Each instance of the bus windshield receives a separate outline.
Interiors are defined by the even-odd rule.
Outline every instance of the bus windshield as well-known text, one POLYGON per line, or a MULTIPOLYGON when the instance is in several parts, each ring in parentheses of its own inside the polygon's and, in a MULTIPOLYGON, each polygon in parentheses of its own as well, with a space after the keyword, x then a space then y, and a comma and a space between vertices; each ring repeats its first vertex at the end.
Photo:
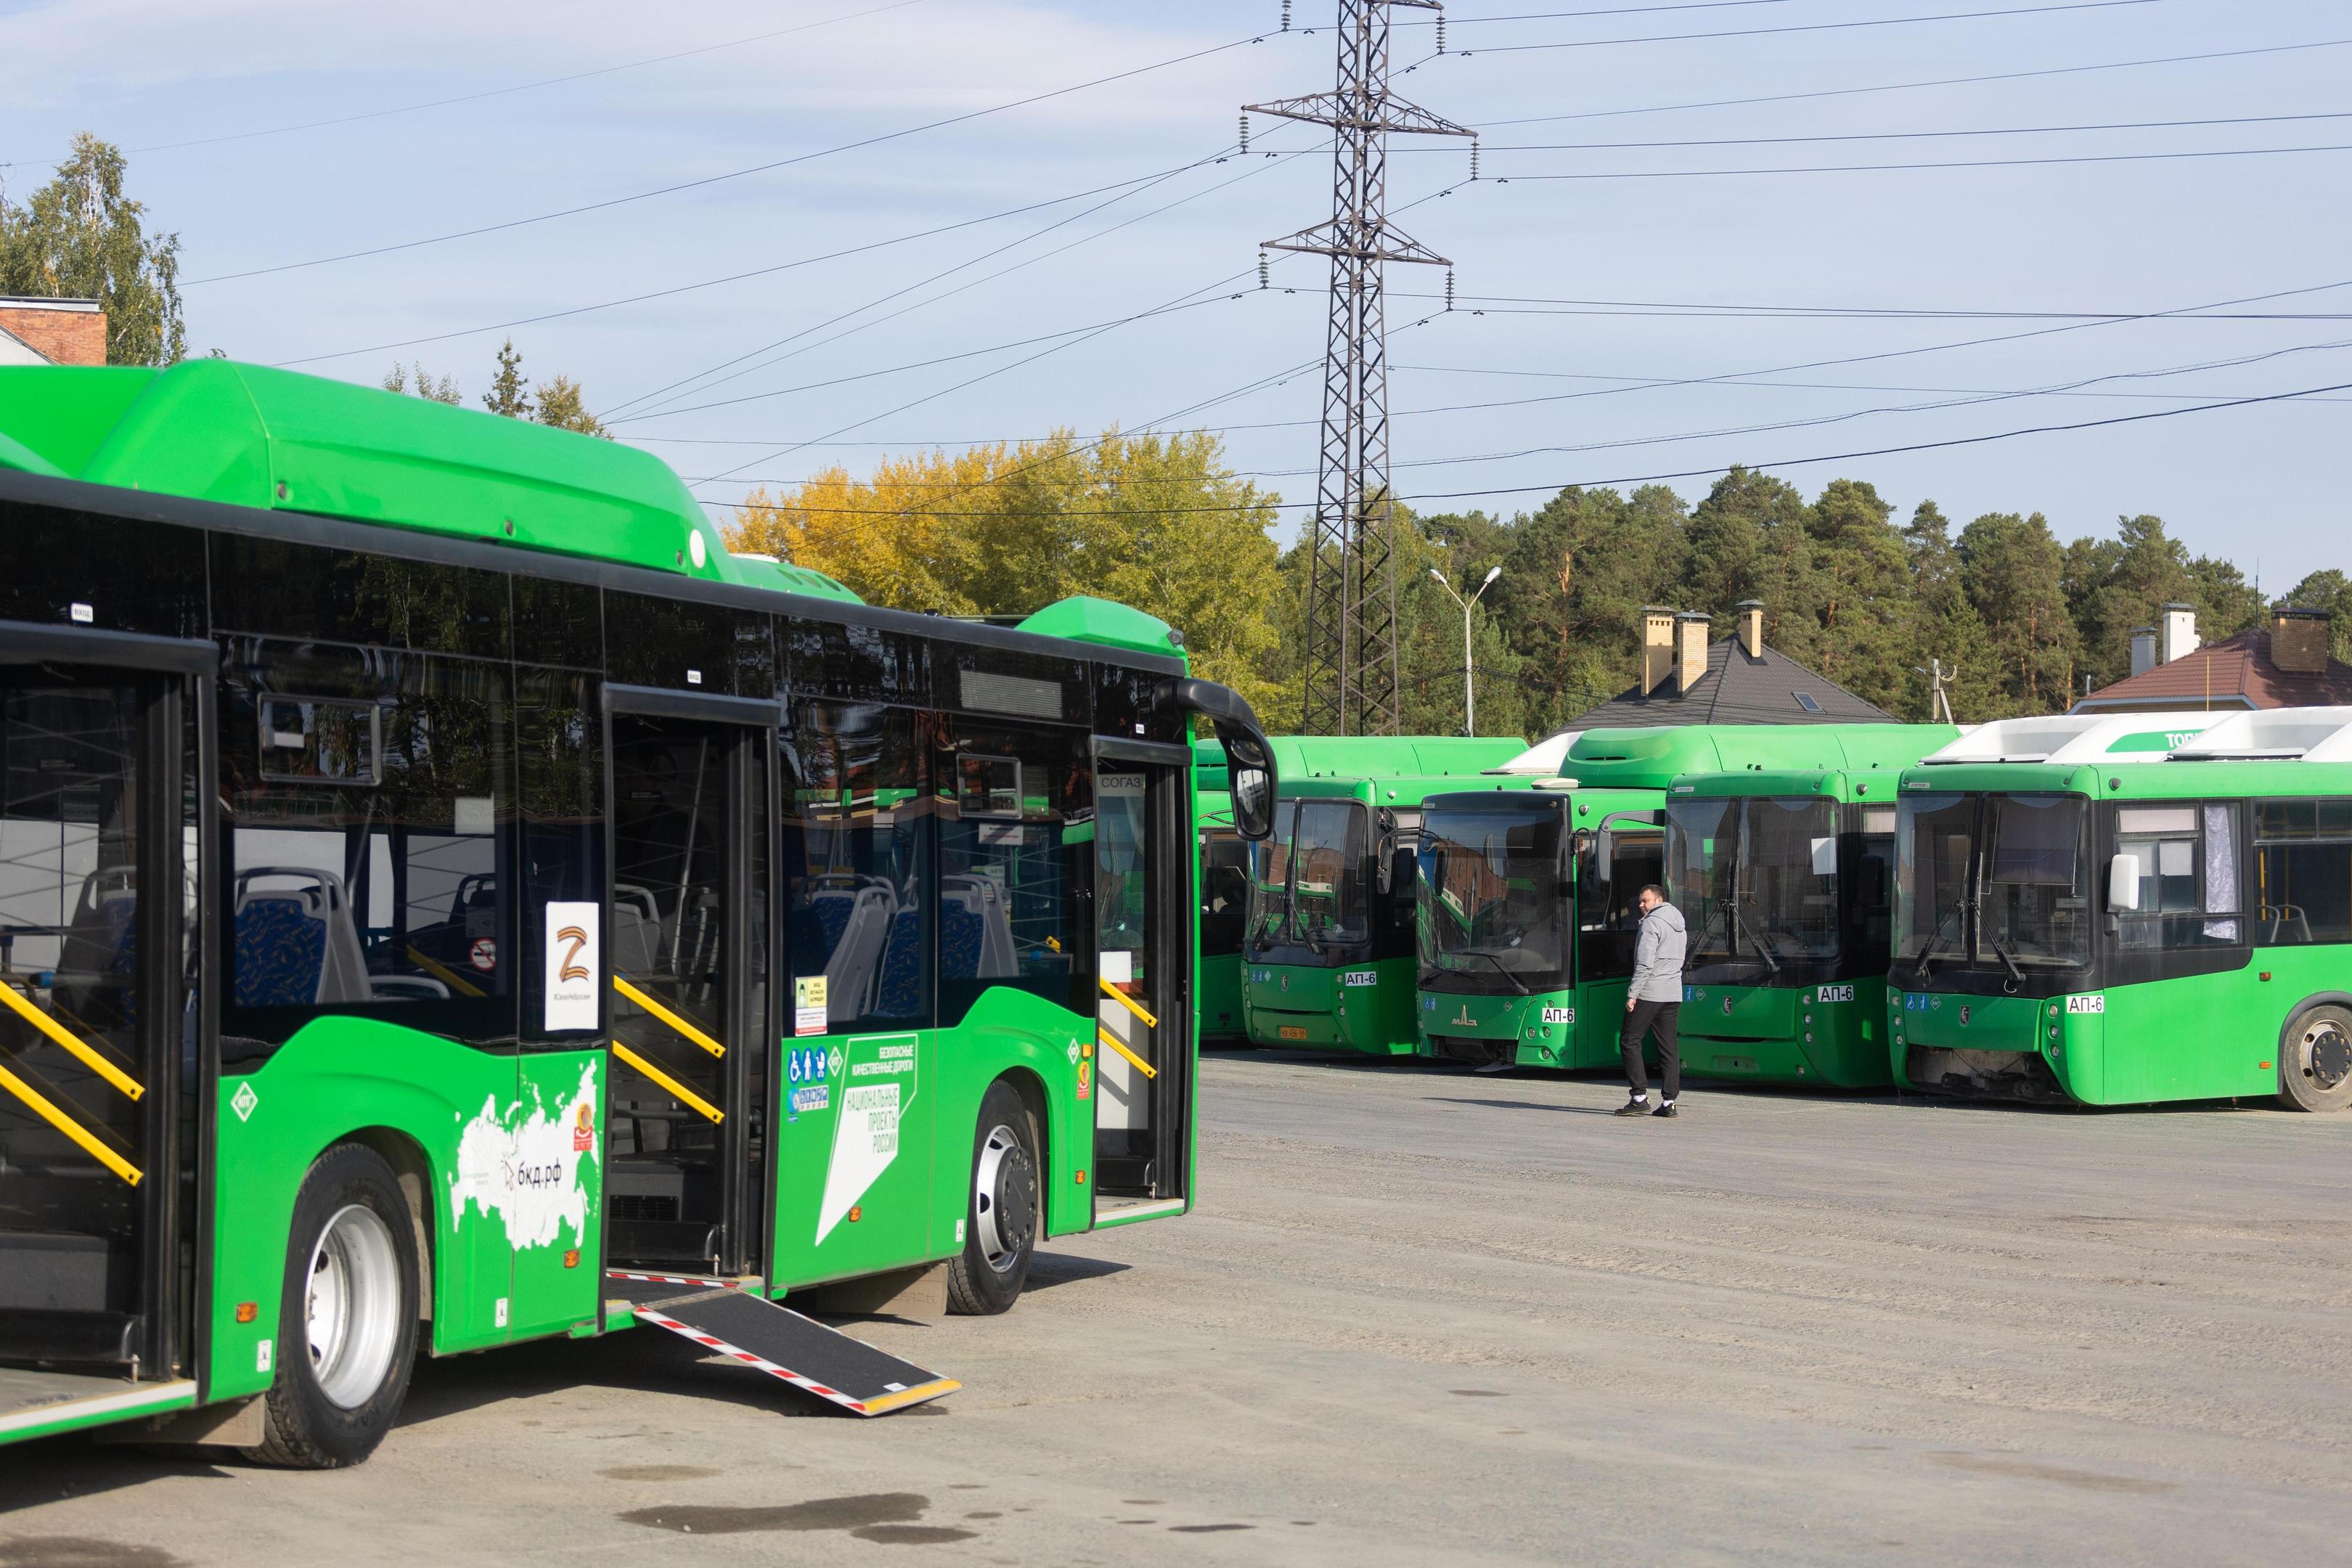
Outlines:
POLYGON ((1498 986, 1551 990, 1566 984, 1559 810, 1550 802, 1499 803, 1431 809, 1424 823, 1419 858, 1423 883, 1422 964, 1425 971, 1485 974, 1498 986))
POLYGON ((2075 968, 2090 959, 2091 910, 2085 801, 2068 795, 1917 795, 1902 801, 1898 841, 1897 978, 1916 987, 1943 967, 1996 969, 2018 977, 2025 969, 2075 968))
POLYGON ((1272 835, 1253 846, 1248 924, 1249 941, 1260 947, 1302 943, 1320 954, 1327 946, 1360 943, 1370 938, 1365 881, 1368 836, 1364 808, 1354 801, 1326 799, 1284 802, 1277 807, 1272 835))
POLYGON ((1822 797, 1678 799, 1669 805, 1669 880, 1691 933, 1689 952, 1692 963, 1748 963, 1774 971, 1784 962, 1835 959, 1840 952, 1836 804, 1822 797))

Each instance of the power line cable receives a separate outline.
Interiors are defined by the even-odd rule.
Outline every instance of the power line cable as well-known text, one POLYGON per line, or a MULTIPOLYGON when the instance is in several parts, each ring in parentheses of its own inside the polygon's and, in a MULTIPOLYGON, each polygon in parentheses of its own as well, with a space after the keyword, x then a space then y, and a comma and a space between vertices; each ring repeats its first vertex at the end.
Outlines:
POLYGON ((1516 174, 1486 181, 1501 186, 1514 182, 1607 181, 1654 179, 1676 179, 1860 173, 1906 172, 2116 163, 2352 152, 2352 144, 2324 144, 2292 147, 2189 150, 2173 152, 1889 163, 1696 170, 1599 171, 1516 174))
MULTIPOLYGON (((1573 143, 1502 143, 1481 142, 1482 153, 1488 154, 1536 151, 1612 151, 1676 149, 1724 146, 1755 146, 2093 132, 2334 121, 2352 118, 2352 110, 2160 121, 1769 137, 1749 137, 1573 143)), ((1418 153, 1454 151, 1414 144, 1402 150, 1418 153)))
MULTIPOLYGON (((262 129, 123 149, 127 156, 186 149, 333 127, 498 98, 628 71, 742 47, 905 8, 925 0, 893 0, 890 4, 690 49, 511 86, 369 111, 262 129)), ((14 163, 0 163, 0 168, 15 167, 14 163)))
POLYGON ((432 237, 186 281, 180 286, 185 288, 268 275, 398 252, 539 224, 720 184, 959 124, 1203 58, 1262 40, 1247 37, 1046 91, 793 156, 665 186, 517 219, 508 220, 432 237))
POLYGON ((1562 41, 1480 47, 1475 50, 1459 50, 1460 58, 1478 54, 1579 49, 1633 44, 1776 36, 2105 9, 2166 3, 2162 0, 2074 0, 2063 4, 1909 16, 1871 18, 1759 28, 1623 38, 1562 41))
POLYGON ((1810 90, 1797 92, 1499 120, 1474 122, 1480 129, 1720 108, 1738 107, 2062 76, 2281 54, 2352 46, 2352 37, 2347 37, 2180 55, 1950 78, 1810 90))

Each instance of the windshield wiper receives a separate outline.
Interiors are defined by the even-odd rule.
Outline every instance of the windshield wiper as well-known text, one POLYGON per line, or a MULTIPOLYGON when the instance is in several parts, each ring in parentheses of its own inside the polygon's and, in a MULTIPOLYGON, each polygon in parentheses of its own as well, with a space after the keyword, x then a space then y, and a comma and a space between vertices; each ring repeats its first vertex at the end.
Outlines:
POLYGON ((1459 951, 1463 956, 1481 958, 1492 963, 1504 977, 1511 982, 1521 996, 1530 994, 1528 987, 1501 963, 1498 956, 1495 953, 1475 949, 1464 949, 1459 951))
POLYGON ((1735 900, 1725 900, 1724 905, 1728 920, 1735 923, 1738 933, 1746 936, 1768 968, 1768 973, 1777 974, 1780 965, 1774 953, 1737 907, 1735 900))
POLYGON ((2006 968, 2014 983, 2022 984, 2025 979, 2022 970, 2002 942, 1996 939, 1989 944, 2006 968))
POLYGON ((1931 959, 1941 944, 1946 926, 1954 915, 1961 913, 1966 906, 1966 900, 1958 900, 1947 907, 1928 942, 1923 948, 1915 962, 1914 984, 1929 978, 1931 959))

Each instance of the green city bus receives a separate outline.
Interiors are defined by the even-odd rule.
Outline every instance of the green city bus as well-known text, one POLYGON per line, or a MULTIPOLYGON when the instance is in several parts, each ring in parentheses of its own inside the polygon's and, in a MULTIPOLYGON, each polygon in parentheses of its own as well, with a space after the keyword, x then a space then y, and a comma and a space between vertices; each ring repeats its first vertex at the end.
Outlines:
POLYGON ((1507 792, 1433 795, 1427 802, 1420 846, 1418 1009, 1422 1055, 1488 1068, 1608 1068, 1620 1063, 1618 1038, 1638 935, 1637 898, 1643 885, 1667 883, 1664 816, 1670 784, 1701 776, 1811 767, 1843 756, 1837 737, 1849 729, 1885 730, 1886 726, 1799 725, 1692 726, 1593 729, 1554 736, 1506 766, 1517 782, 1507 792))
MULTIPOLYGON (((1511 738, 1431 737, 1358 737, 1276 740, 1282 785, 1272 836, 1253 847, 1243 1005, 1248 1038, 1255 1043, 1391 1055, 1412 1055, 1416 1044, 1412 996, 1414 849, 1423 798, 1435 790, 1460 788, 1526 750, 1524 742, 1511 738), (1297 746, 1295 764, 1279 748, 1297 746)), ((1504 779, 1488 779, 1486 788, 1507 787, 1504 779)))
MULTIPOLYGON (((1241 699, 1189 675, 1177 638, 1155 617, 1095 599, 1064 600, 1010 630, 871 608, 822 574, 727 551, 698 504, 657 458, 608 441, 285 372, 215 360, 144 369, 0 369, 0 1441, 134 1418, 149 1438, 225 1443, 272 1462, 331 1467, 362 1459, 394 1421, 415 1356, 629 1327, 648 1279, 826 1331, 769 1303, 810 1286, 942 1267, 955 1309, 1003 1311, 1020 1291, 1037 1239, 1185 1212, 1194 1185, 1192 721, 1205 716, 1226 746, 1242 831, 1264 833, 1272 811, 1271 754, 1241 699)), ((849 1405, 868 1415, 952 1389, 940 1378, 849 1405)))
POLYGON ((1952 725, 1852 725, 1791 728, 1783 737, 1792 758, 1768 763, 1751 752, 1742 770, 1686 775, 1670 784, 1666 803, 1665 885, 1685 920, 1688 943, 1679 1035, 1685 1072, 1737 1080, 1884 1089, 1889 1082, 1884 994, 1891 943, 1896 784, 1902 770, 1958 736, 1952 725))
POLYGON ((1213 739, 1194 742, 1196 818, 1200 848, 1198 945, 1195 990, 1199 1037, 1202 1045, 1235 1045, 1246 1043, 1242 1022, 1242 950, 1248 891, 1248 843, 1234 826, 1224 751, 1213 739))
POLYGON ((1968 733, 1903 774, 1896 826, 1896 935, 1888 1001, 1893 1072, 1905 1087, 1921 1091, 2050 1104, 2109 1105, 2276 1095, 2288 1108, 2326 1111, 2352 1105, 2352 708, 2095 715, 2003 721, 1968 733))

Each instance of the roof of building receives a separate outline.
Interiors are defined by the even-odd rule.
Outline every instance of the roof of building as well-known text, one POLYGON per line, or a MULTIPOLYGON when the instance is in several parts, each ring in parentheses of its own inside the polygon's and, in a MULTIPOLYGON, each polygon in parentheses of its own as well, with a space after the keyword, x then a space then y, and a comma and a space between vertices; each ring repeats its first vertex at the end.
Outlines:
POLYGON ((2074 705, 2077 713, 2104 710, 2263 709, 2352 704, 2352 666, 2331 658, 2325 674, 2281 670, 2272 660, 2270 631, 2257 628, 2225 638, 2095 691, 2074 705))
POLYGON ((1569 722, 1564 728, 1580 730, 1696 724, 1779 724, 1896 723, 1897 718, 1766 646, 1754 656, 1743 650, 1735 634, 1714 640, 1709 647, 1706 670, 1685 693, 1672 674, 1645 698, 1637 684, 1569 722))
POLYGON ((0 365, 17 366, 42 366, 51 363, 49 360, 4 326, 0 326, 0 365))

